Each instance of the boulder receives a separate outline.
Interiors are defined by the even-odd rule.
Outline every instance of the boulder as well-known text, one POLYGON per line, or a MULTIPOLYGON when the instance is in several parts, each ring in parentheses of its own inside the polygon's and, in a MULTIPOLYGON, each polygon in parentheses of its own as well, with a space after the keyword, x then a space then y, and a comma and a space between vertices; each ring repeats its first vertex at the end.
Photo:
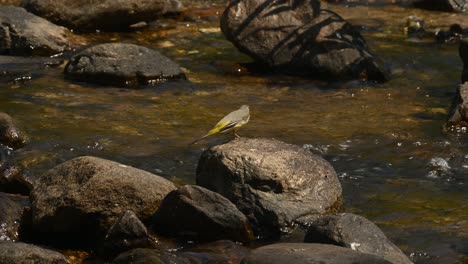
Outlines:
POLYGON ((396 264, 411 264, 412 262, 397 246, 392 243, 376 225, 364 217, 349 213, 318 216, 313 220, 308 223, 309 227, 304 242, 309 243, 325 243, 332 244, 353 249, 358 252, 375 255, 396 264))
POLYGON ((177 64, 157 51, 144 47, 132 44, 122 43, 106 43, 90 47, 78 53, 71 58, 65 69, 65 74, 68 78, 79 81, 83 81, 105 85, 129 86, 144 85, 154 85, 168 80, 185 79, 185 75, 177 64))
POLYGON ((8 114, 0 112, 0 143, 14 149, 21 148, 27 143, 28 139, 25 133, 16 126, 12 118, 8 114))
POLYGON ((0 241, 0 263, 31 264, 29 263, 40 264, 66 264, 68 263, 64 255, 58 252, 36 246, 35 245, 17 242, 4 241, 0 241))
POLYGON ((112 31, 127 31, 130 25, 143 21, 151 21, 168 12, 172 12, 181 11, 182 5, 179 0, 104 0, 100 1, 80 0, 23 0, 23 6, 29 11, 47 19, 57 24, 79 31, 99 30, 112 31))
POLYGON ((298 146, 287 144, 276 140, 264 139, 253 139, 241 138, 222 145, 212 147, 202 153, 198 164, 196 180, 197 184, 216 192, 226 197, 238 207, 248 218, 258 235, 267 236, 278 236, 284 231, 298 218, 303 216, 324 213, 335 210, 340 206, 341 196, 341 185, 332 166, 324 159, 305 150, 298 146))
POLYGON ((185 185, 173 191, 167 195, 154 215, 154 227, 156 232, 162 234, 170 236, 173 235, 190 238, 196 240, 209 241, 223 239, 228 239, 245 242, 254 239, 250 225, 245 215, 236 208, 229 200, 217 193, 211 191, 199 186, 189 185, 185 185))
POLYGON ((21 196, 2 193, 0 193, 0 241, 17 241, 19 238, 21 230, 21 225, 25 208, 29 206, 28 197, 21 196))
POLYGON ((445 11, 454 12, 468 12, 468 0, 440 0, 436 1, 432 0, 421 0, 419 1, 415 1, 414 5, 417 7, 422 8, 433 10, 445 11))
POLYGON ((453 102, 451 107, 449 117, 446 126, 448 130, 453 131, 466 132, 466 128, 468 127, 468 82, 463 83, 465 84, 459 86, 453 102))
POLYGON ((68 47, 68 42, 67 35, 69 32, 64 28, 51 23, 44 19, 28 12, 24 8, 12 6, 0 6, 0 54, 28 56, 33 55, 38 55, 47 56, 57 54, 65 51, 68 47))
POLYGON ((301 1, 286 1, 276 0, 272 1, 258 0, 232 0, 221 17, 221 28, 226 38, 230 41, 242 52, 250 56, 256 61, 273 69, 292 74, 318 78, 346 80, 351 79, 366 79, 380 81, 385 81, 389 78, 387 71, 376 57, 371 54, 364 39, 356 29, 338 15, 328 10, 320 10, 320 4, 319 0, 301 1))
POLYGON ((155 212, 164 197, 176 187, 171 182, 154 174, 112 161, 90 156, 83 156, 65 162, 57 166, 38 179, 31 194, 33 226, 34 230, 42 234, 41 238, 57 243, 71 243, 76 244, 100 242, 115 221, 127 210, 132 210, 141 221, 148 221, 155 212))
POLYGON ((135 264, 162 264, 171 263, 184 264, 188 264, 193 263, 184 257, 179 256, 174 253, 159 250, 155 249, 147 249, 139 248, 131 250, 122 253, 114 259, 111 263, 116 264, 126 264, 130 263, 135 264))
POLYGON ((461 58, 464 66, 463 65, 462 75, 461 80, 462 78, 462 84, 466 82, 468 82, 468 38, 464 38, 460 43, 459 52, 461 58))
POLYGON ((158 243, 157 239, 150 235, 145 225, 137 217, 134 212, 127 210, 122 215, 110 229, 105 237, 103 247, 103 253, 107 255, 115 255, 134 248, 153 248, 157 247, 158 243))
POLYGON ((388 264, 392 263, 376 256, 357 252, 347 248, 324 244, 289 243, 279 243, 258 248, 252 251, 251 254, 246 257, 242 260, 241 264, 279 264, 290 263, 313 264, 388 264))
POLYGON ((61 60, 56 58, 44 57, 30 57, 8 56, 0 56, 0 82, 11 82, 26 81, 30 80, 34 77, 38 76, 48 68, 51 67, 55 67, 60 65, 64 62, 61 60))

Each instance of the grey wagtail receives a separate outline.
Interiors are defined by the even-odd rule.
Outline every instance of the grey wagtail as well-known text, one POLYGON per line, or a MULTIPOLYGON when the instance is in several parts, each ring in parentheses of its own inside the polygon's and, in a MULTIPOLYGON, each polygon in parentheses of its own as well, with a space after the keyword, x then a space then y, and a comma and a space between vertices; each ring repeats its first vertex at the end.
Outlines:
POLYGON ((220 133, 224 133, 232 130, 237 138, 241 137, 236 133, 239 128, 248 123, 250 116, 249 106, 243 104, 239 109, 232 112, 227 115, 220 120, 207 134, 200 138, 192 142, 191 145, 209 136, 220 133))

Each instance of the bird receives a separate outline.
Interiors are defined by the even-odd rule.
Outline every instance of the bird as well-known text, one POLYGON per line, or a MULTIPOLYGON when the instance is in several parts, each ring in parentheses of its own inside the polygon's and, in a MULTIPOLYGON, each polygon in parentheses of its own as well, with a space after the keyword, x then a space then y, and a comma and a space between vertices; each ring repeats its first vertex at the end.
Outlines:
POLYGON ((239 128, 248 123, 250 116, 249 106, 243 104, 239 109, 232 112, 228 114, 219 121, 207 134, 189 144, 195 144, 195 143, 212 135, 220 133, 224 133, 232 130, 236 138, 240 138, 240 136, 236 133, 239 128))

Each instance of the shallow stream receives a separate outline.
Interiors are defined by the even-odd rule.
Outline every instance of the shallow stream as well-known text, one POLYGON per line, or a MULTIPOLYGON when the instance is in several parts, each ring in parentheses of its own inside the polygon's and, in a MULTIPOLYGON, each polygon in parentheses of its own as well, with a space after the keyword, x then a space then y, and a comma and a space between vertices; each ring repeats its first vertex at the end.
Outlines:
POLYGON ((204 148, 231 140, 231 135, 211 138, 196 145, 187 144, 202 135, 223 116, 243 104, 249 104, 251 111, 251 122, 239 132, 240 136, 273 138, 302 146, 322 155, 333 164, 342 183, 346 210, 365 216, 373 221, 407 254, 417 263, 451 263, 468 261, 468 134, 446 134, 442 131, 455 90, 459 84, 462 65, 456 44, 437 44, 431 39, 420 41, 409 41, 403 31, 407 16, 416 14, 425 20, 427 29, 448 28, 453 22, 468 27, 468 15, 428 11, 395 5, 357 6, 331 5, 327 6, 354 24, 364 26, 362 32, 372 51, 380 56, 392 71, 392 80, 383 84, 363 82, 326 82, 253 71, 248 65, 252 60, 236 50, 223 36, 219 29, 218 16, 225 4, 218 2, 196 3, 189 12, 195 21, 165 20, 162 26, 133 33, 97 33, 83 35, 90 43, 125 41, 158 49, 181 64, 191 83, 134 89, 96 86, 65 80, 62 74, 63 68, 52 68, 40 73, 31 81, 0 84, 0 112, 10 113, 31 138, 30 145, 11 154, 11 158, 26 167, 33 175, 37 175, 68 159, 83 155, 93 155, 113 160, 155 173, 178 183, 194 183, 197 160, 204 148))

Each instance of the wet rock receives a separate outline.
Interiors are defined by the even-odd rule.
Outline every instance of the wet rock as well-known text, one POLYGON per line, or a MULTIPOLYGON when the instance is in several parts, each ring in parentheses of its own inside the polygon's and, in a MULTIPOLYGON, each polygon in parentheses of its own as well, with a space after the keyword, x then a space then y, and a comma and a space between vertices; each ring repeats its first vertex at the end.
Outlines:
POLYGON ((319 1, 285 1, 277 0, 273 1, 253 0, 232 0, 222 16, 221 21, 221 29, 225 36, 242 52, 270 68, 288 73, 319 78, 337 79, 341 80, 362 78, 379 81, 384 81, 388 79, 387 71, 375 56, 370 53, 366 43, 358 31, 338 15, 328 10, 319 10, 320 5, 319 1))
POLYGON ((417 7, 432 10, 446 11, 453 12, 468 12, 468 0, 440 0, 436 1, 432 0, 421 0, 416 2, 413 4, 417 7))
POLYGON ((466 132, 466 127, 468 127, 468 82, 466 82, 462 85, 460 85, 458 89, 451 107, 449 117, 446 125, 447 129, 451 131, 455 131, 466 132))
POLYGON ((468 31, 464 30, 459 24, 452 24, 449 29, 446 31, 439 30, 435 32, 435 37, 437 42, 440 43, 455 43, 461 41, 466 34, 468 37, 468 31))
POLYGON ((3 163, 0 163, 0 191, 10 193, 29 195, 29 194, 33 187, 33 181, 29 174, 20 167, 15 165, 12 165, 7 162, 3 163))
POLYGON ((47 56, 63 52, 68 47, 67 32, 65 28, 55 25, 44 19, 34 15, 28 12, 23 8, 11 6, 0 6, 0 54, 29 56, 32 55, 38 55, 47 56))
POLYGON ((145 226, 132 211, 125 211, 122 215, 110 229, 105 237, 103 249, 103 253, 107 255, 114 255, 135 248, 153 248, 157 247, 158 243, 157 239, 150 235, 145 226))
POLYGON ((463 39, 462 40, 460 44, 459 51, 459 53, 461 58, 463 62, 464 67, 463 65, 462 75, 461 80, 462 78, 462 84, 466 82, 468 82, 468 37, 463 39))
POLYGON ((229 199, 246 215, 258 234, 268 236, 276 236, 287 229, 292 222, 300 217, 334 210, 339 206, 341 199, 341 186, 333 168, 327 161, 297 146, 270 139, 252 139, 242 138, 223 145, 213 147, 203 152, 198 164, 196 181, 199 185, 221 194, 229 199))
POLYGON ((31 80, 33 77, 38 76, 49 67, 55 67, 60 65, 63 61, 59 59, 55 58, 43 57, 29 57, 7 56, 0 56, 0 82, 4 82, 23 81, 31 80))
POLYGON ((155 249, 148 249, 138 248, 122 253, 118 256, 111 262, 114 264, 126 264, 130 263, 135 264, 163 264, 168 263, 187 264, 192 263, 187 259, 185 257, 179 256, 174 253, 167 252, 155 249))
POLYGON ((357 263, 362 264, 388 264, 392 263, 376 256, 362 253, 349 249, 332 245, 322 244, 290 243, 279 243, 258 248, 252 251, 251 254, 242 260, 241 264, 282 264, 286 263, 317 264, 353 264, 357 263))
POLYGON ((197 244, 193 246, 184 249, 180 254, 188 259, 193 263, 240 263, 243 258, 250 252, 250 250, 238 243, 232 241, 226 240, 219 240, 213 242, 201 244, 197 244))
POLYGON ((304 242, 309 243, 323 243, 332 244, 345 247, 350 248, 358 252, 375 255, 395 264, 408 264, 412 263, 410 259, 395 245, 394 245, 376 225, 364 217, 348 213, 340 214, 319 216, 309 222, 309 227, 304 242))
POLYGON ((23 147, 27 143, 28 139, 25 133, 16 126, 12 118, 8 114, 0 112, 0 144, 3 144, 11 148, 15 149, 23 147))
POLYGON ((23 0, 23 6, 29 11, 47 19, 57 24, 80 31, 94 30, 117 31, 126 31, 130 25, 143 21, 151 21, 168 12, 176 12, 183 8, 179 0, 130 0, 122 1, 106 0, 100 1, 78 0, 23 0))
POLYGON ((236 208, 229 200, 217 193, 211 191, 199 186, 190 185, 186 185, 168 194, 163 201, 154 216, 154 227, 156 232, 165 235, 174 235, 204 241, 223 239, 231 239, 237 241, 246 241, 253 240, 253 234, 249 223, 245 215, 236 208))
POLYGON ((28 197, 8 194, 0 193, 0 241, 16 241, 20 238, 21 226, 24 212, 25 208, 29 206, 29 202, 28 197))
POLYGON ((185 79, 185 75, 177 64, 157 51, 144 47, 132 44, 122 43, 107 43, 94 46, 86 49, 80 52, 71 58, 65 69, 65 75, 69 78, 80 81, 84 81, 106 85, 132 86, 139 85, 157 84, 168 80, 185 79))
POLYGON ((0 263, 5 263, 25 264, 29 263, 40 264, 66 264, 68 263, 65 256, 58 252, 36 246, 35 245, 17 242, 4 241, 0 241, 0 263))
POLYGON ((86 243, 93 243, 101 241, 111 226, 125 210, 132 210, 140 220, 147 221, 154 214, 163 198, 176 187, 169 181, 151 173, 115 162, 90 156, 83 156, 68 161, 57 166, 41 177, 36 184, 31 194, 33 226, 36 231, 42 234, 41 238, 62 244, 71 243, 79 244, 86 243))
POLYGON ((416 16, 412 15, 407 18, 407 20, 405 30, 408 37, 413 38, 422 38, 426 33, 426 32, 424 28, 425 23, 424 20, 416 16))

